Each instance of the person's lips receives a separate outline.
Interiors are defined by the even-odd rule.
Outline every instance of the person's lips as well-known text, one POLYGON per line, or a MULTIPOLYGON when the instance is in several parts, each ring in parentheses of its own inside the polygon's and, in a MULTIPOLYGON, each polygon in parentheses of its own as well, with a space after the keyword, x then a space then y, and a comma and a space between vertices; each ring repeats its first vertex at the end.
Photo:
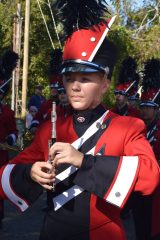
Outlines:
POLYGON ((71 95, 71 99, 76 100, 81 100, 82 98, 82 96, 73 95, 72 97, 71 95))

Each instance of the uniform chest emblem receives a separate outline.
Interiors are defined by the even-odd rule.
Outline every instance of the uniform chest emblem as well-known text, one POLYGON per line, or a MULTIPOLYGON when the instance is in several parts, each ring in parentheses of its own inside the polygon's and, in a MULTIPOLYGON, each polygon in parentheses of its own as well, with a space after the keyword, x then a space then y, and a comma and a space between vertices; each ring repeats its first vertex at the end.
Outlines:
POLYGON ((80 116, 80 117, 77 118, 77 120, 80 124, 81 123, 85 122, 85 118, 80 116))

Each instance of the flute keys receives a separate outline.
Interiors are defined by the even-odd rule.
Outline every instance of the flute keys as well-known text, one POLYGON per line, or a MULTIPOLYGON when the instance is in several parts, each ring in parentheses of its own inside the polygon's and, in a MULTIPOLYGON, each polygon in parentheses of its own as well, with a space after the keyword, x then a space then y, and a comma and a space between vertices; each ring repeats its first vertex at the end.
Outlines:
POLYGON ((54 192, 55 192, 55 185, 52 185, 51 191, 54 192))

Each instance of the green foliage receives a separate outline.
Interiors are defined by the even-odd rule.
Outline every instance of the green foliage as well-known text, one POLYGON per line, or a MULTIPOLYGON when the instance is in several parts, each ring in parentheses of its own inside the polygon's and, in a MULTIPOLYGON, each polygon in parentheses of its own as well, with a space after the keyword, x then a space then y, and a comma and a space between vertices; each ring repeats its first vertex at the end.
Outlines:
POLYGON ((115 101, 114 90, 114 84, 112 83, 109 89, 105 95, 104 95, 103 99, 103 103, 109 108, 110 108, 114 105, 115 101))
POLYGON ((6 48, 11 47, 12 43, 12 39, 13 25, 13 12, 14 4, 9 4, 9 3, 5 1, 2 3, 0 3, 0 52, 2 53, 6 48))
POLYGON ((118 50, 118 54, 117 63, 112 77, 112 81, 111 86, 109 90, 104 97, 104 104, 105 102, 107 106, 113 106, 115 101, 114 94, 114 89, 117 78, 118 78, 119 70, 121 63, 127 56, 132 55, 130 56, 135 56, 135 48, 131 40, 130 33, 124 26, 115 25, 111 31, 109 32, 109 36, 108 36, 111 41, 114 42, 118 50))
MULTIPOLYGON (((33 94, 34 88, 37 83, 39 83, 45 86, 46 86, 45 92, 48 96, 47 85, 48 87, 48 72, 50 57, 50 52, 51 52, 53 48, 48 35, 46 29, 43 19, 36 1, 32 1, 31 3, 31 7, 30 28, 30 51, 29 78, 28 85, 31 90, 28 94, 33 94)), ((52 39, 56 47, 57 43, 57 39, 56 38, 50 11, 47 5, 46 4, 41 2, 41 6, 47 25, 52 39)))
POLYGON ((133 42, 134 46, 136 50, 136 53, 139 64, 142 65, 144 61, 145 61, 154 57, 156 58, 160 58, 160 37, 159 39, 160 33, 160 29, 159 25, 154 25, 153 27, 148 29, 140 34, 138 39, 135 39, 133 42))

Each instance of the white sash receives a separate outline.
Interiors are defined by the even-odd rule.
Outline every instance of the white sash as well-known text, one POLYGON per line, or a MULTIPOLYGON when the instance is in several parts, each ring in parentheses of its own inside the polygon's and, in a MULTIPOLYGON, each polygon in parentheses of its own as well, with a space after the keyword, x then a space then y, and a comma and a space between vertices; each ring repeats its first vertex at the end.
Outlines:
MULTIPOLYGON (((98 123, 102 124, 104 120, 104 119, 108 113, 108 109, 104 114, 89 127, 81 137, 76 140, 71 144, 74 148, 78 150, 83 144, 83 143, 96 133, 98 131, 97 124, 98 123)), ((71 166, 56 176, 56 183, 58 183, 62 181, 67 178, 76 171, 79 169, 75 168, 77 167, 71 166)), ((94 155, 94 148, 93 148, 85 154, 90 154, 94 155)))
MULTIPOLYGON (((72 186, 72 187, 65 191, 53 198, 54 208, 55 212, 56 211, 69 201, 83 192, 85 190, 80 187, 76 185, 72 186)), ((97 123, 103 124, 104 118, 105 118, 109 111, 107 110, 104 114, 89 127, 81 137, 72 143, 72 145, 75 149, 79 149, 84 143, 85 142, 99 130, 97 127, 97 123)), ((79 169, 73 166, 71 166, 56 176, 56 183, 58 183, 64 180, 70 176, 72 174, 78 170, 79 169)), ((89 150, 86 154, 90 154, 94 155, 95 146, 93 148, 89 150)))

